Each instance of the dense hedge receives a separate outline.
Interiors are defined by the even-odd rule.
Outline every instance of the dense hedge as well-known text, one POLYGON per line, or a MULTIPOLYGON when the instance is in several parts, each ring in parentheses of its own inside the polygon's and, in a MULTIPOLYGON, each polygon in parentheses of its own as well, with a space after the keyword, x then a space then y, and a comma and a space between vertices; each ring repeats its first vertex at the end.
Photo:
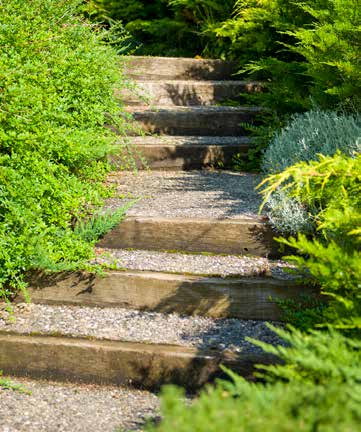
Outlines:
POLYGON ((111 150, 115 137, 114 133, 103 127, 105 122, 116 125, 121 132, 126 128, 125 120, 118 117, 120 106, 114 95, 114 88, 124 86, 124 81, 118 59, 114 51, 103 43, 104 33, 77 15, 79 0, 34 0, 27 2, 20 0, 8 0, 0 3, 0 258, 0 297, 8 297, 17 289, 24 286, 22 276, 29 269, 52 269, 75 268, 92 255, 92 241, 85 241, 79 229, 72 230, 78 219, 86 213, 86 206, 98 204, 108 192, 101 185, 100 181, 107 169, 106 155, 111 150))

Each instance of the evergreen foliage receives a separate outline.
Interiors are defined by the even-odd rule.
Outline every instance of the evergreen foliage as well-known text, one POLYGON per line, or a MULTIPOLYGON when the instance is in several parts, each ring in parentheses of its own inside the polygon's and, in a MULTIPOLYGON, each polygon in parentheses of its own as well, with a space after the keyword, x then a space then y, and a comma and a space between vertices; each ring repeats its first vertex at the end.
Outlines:
POLYGON ((289 196, 296 199, 310 211, 319 235, 316 239, 308 239, 303 233, 282 242, 297 249, 301 255, 290 257, 299 267, 307 270, 311 277, 321 285, 322 292, 329 297, 330 307, 325 311, 324 325, 333 325, 338 328, 361 329, 361 271, 361 155, 360 152, 354 159, 338 153, 334 157, 320 155, 318 161, 307 162, 301 162, 280 173, 272 175, 264 180, 266 187, 263 192, 265 199, 276 190, 286 190, 289 196))
POLYGON ((294 330, 289 332, 277 330, 291 344, 288 348, 282 347, 273 349, 267 345, 266 350, 279 354, 286 364, 265 368, 261 374, 266 383, 253 384, 232 373, 233 382, 218 382, 217 387, 210 387, 202 392, 195 402, 190 405, 184 405, 184 392, 173 387, 167 387, 163 390, 162 405, 163 420, 158 427, 149 426, 147 431, 164 431, 174 430, 181 432, 197 431, 212 432, 223 430, 231 432, 254 432, 262 430, 278 432, 299 431, 311 432, 312 431, 329 432, 337 430, 350 431, 356 430, 361 420, 361 411, 359 407, 361 399, 361 383, 360 379, 361 361, 361 343, 346 338, 338 333, 328 333, 314 332, 306 334, 294 330))
MULTIPOLYGON (((334 112, 315 109, 305 113, 294 115, 290 121, 280 132, 276 133, 263 155, 262 162, 263 171, 267 174, 278 173, 300 161, 308 161, 316 160, 318 154, 333 155, 338 151, 342 151, 345 155, 354 156, 361 151, 361 114, 338 114, 334 112)), ((290 197, 287 191, 276 190, 267 198, 267 212, 270 222, 277 231, 283 234, 312 233, 315 227, 308 208, 295 197, 290 197)))
POLYGON ((79 219, 88 214, 91 206, 98 205, 111 192, 103 187, 101 181, 108 168, 106 158, 117 136, 108 128, 104 128, 105 123, 111 124, 124 134, 128 123, 124 116, 119 118, 120 106, 114 95, 114 90, 125 85, 119 60, 114 51, 103 43, 106 33, 78 16, 79 0, 34 0, 30 2, 19 0, 0 1, 0 116, 0 297, 9 298, 15 290, 24 288, 22 274, 29 269, 50 269, 79 268, 93 254, 92 247, 95 239, 84 239, 73 227, 79 219))
POLYGON ((248 51, 240 60, 244 71, 268 82, 268 94, 261 96, 264 103, 283 114, 300 111, 311 108, 311 99, 324 108, 332 108, 341 104, 355 110, 359 104, 361 96, 361 66, 359 53, 361 40, 361 10, 358 0, 274 0, 268 1, 248 0, 237 1, 238 15, 220 28, 220 35, 226 37, 231 35, 234 39, 233 47, 240 47, 231 53, 234 58, 246 46, 248 51))

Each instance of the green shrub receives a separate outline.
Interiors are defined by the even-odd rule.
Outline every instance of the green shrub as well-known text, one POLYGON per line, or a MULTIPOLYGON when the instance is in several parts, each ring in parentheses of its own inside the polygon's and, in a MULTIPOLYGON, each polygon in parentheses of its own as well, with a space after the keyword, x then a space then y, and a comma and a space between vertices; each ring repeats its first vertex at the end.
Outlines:
POLYGON ((207 393, 203 392, 193 405, 187 407, 182 401, 185 395, 181 390, 169 387, 164 390, 162 396, 162 412, 164 419, 158 427, 148 427, 148 431, 168 432, 170 430, 181 432, 195 431, 200 432, 216 432, 223 430, 230 432, 256 432, 260 430, 265 430, 269 432, 285 432, 294 431, 311 432, 315 431, 322 432, 343 431, 351 432, 357 429, 361 420, 359 408, 360 394, 359 386, 339 385, 332 382, 324 386, 318 385, 312 386, 300 383, 288 384, 281 383, 271 386, 256 386, 238 378, 237 387, 238 397, 234 397, 228 386, 225 388, 221 385, 207 393))
MULTIPOLYGON (((333 155, 338 151, 342 151, 346 155, 353 156, 361 152, 361 114, 339 114, 329 111, 313 110, 309 112, 295 115, 291 120, 280 132, 276 133, 263 155, 262 166, 264 173, 269 174, 280 172, 298 162, 316 160, 318 154, 333 155)), ((308 208, 295 197, 290 197, 287 191, 275 191, 269 197, 267 203, 267 211, 271 224, 279 233, 295 235, 299 232, 310 233, 314 231, 314 225, 308 208)))
POLYGON ((312 110, 302 114, 294 115, 290 122, 272 139, 264 154, 262 164, 264 172, 269 174, 280 172, 294 164, 303 161, 307 162, 316 159, 318 154, 328 155, 333 156, 338 150, 347 155, 351 156, 361 152, 361 114, 338 114, 335 112, 316 110, 312 110))
POLYGON ((336 106, 340 103, 352 109, 358 109, 361 101, 361 58, 360 54, 361 40, 361 9, 359 0, 313 0, 306 2, 298 0, 299 8, 311 16, 313 24, 311 28, 301 27, 289 33, 297 40, 296 45, 289 46, 290 50, 305 58, 306 75, 312 79, 311 97, 323 107, 336 106))
POLYGON ((326 333, 316 332, 306 335, 296 331, 281 333, 292 346, 288 348, 271 349, 285 361, 285 365, 267 368, 263 374, 266 384, 252 384, 231 373, 234 383, 219 382, 217 386, 201 392, 199 398, 189 406, 184 403, 184 392, 173 387, 167 387, 163 390, 162 407, 163 420, 158 427, 150 426, 149 431, 165 431, 174 430, 181 432, 198 431, 216 432, 223 430, 231 432, 281 431, 312 431, 329 432, 337 430, 350 432, 358 428, 361 418, 361 411, 359 407, 361 396, 360 372, 361 368, 361 346, 360 342, 350 340, 337 333, 326 333))
POLYGON ((104 128, 105 123, 115 126, 123 134, 127 128, 127 121, 124 116, 119 119, 120 106, 114 95, 114 90, 125 85, 119 60, 114 51, 103 43, 106 34, 77 15, 79 0, 34 0, 30 2, 19 0, 9 0, 0 4, 0 124, 0 296, 9 297, 15 290, 23 287, 22 275, 26 270, 39 268, 46 269, 78 268, 92 255, 92 242, 85 241, 73 228, 77 221, 89 213, 91 206, 98 205, 111 192, 102 186, 101 181, 108 168, 106 156, 112 150, 116 135, 108 128, 104 128))
POLYGON ((221 46, 228 46, 227 57, 237 60, 241 65, 245 65, 263 58, 277 56, 281 60, 295 60, 297 56, 286 50, 281 50, 281 43, 291 42, 293 37, 285 33, 311 22, 309 14, 299 8, 296 1, 282 0, 270 0, 266 1, 252 0, 239 0, 235 2, 233 12, 226 20, 209 28, 208 31, 214 33, 217 37, 217 43, 221 46))
POLYGON ((234 8, 235 0, 158 0, 151 2, 143 0, 90 0, 88 4, 88 12, 97 20, 120 20, 138 43, 137 54, 145 55, 182 56, 209 55, 218 57, 221 53, 219 49, 215 52, 212 47, 216 44, 214 33, 207 31, 208 27, 228 18, 234 8))
POLYGON ((242 71, 255 77, 266 81, 268 92, 257 96, 263 103, 283 115, 312 108, 310 97, 323 108, 333 108, 342 105, 352 109, 357 109, 361 96, 361 62, 359 54, 361 37, 361 10, 358 0, 272 0, 268 1, 250 0, 239 0, 236 7, 237 13, 214 30, 218 37, 230 40, 229 56, 239 60, 242 71))
POLYGON ((310 211, 319 235, 318 239, 308 238, 300 233, 297 238, 291 238, 282 242, 296 249, 302 255, 290 257, 299 267, 306 269, 312 279, 320 284, 323 293, 329 297, 330 307, 325 311, 323 321, 325 325, 333 325, 339 328, 361 329, 361 298, 360 294, 361 278, 361 153, 353 159, 339 153, 332 157, 319 155, 319 161, 301 162, 287 169, 283 172, 269 176, 264 182, 267 186, 263 192, 265 199, 276 190, 286 190, 288 195, 298 201, 310 211))

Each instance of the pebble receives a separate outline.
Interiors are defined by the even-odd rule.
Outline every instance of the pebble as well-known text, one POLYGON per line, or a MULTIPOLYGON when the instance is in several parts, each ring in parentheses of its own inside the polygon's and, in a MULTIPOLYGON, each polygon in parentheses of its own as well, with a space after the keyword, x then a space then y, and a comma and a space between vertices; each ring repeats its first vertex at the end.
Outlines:
POLYGON ((261 176, 247 173, 236 173, 228 171, 156 171, 118 172, 110 175, 108 181, 116 185, 119 197, 110 199, 107 203, 107 209, 115 209, 122 206, 134 198, 142 198, 126 213, 131 216, 174 218, 178 217, 189 218, 218 218, 225 219, 245 217, 258 218, 258 212, 262 199, 254 189, 261 180, 261 176))
POLYGON ((224 255, 191 254, 174 252, 163 252, 144 250, 134 250, 116 249, 96 248, 97 259, 94 261, 99 264, 106 264, 118 269, 165 272, 169 273, 225 277, 251 277, 272 276, 281 279, 288 279, 293 276, 286 270, 294 267, 282 261, 271 261, 266 258, 256 257, 224 255))
POLYGON ((246 340, 248 336, 273 344, 281 342, 275 333, 269 329, 264 321, 229 319, 215 319, 199 316, 181 316, 175 313, 165 314, 154 312, 148 312, 119 308, 104 308, 77 306, 54 306, 34 304, 25 306, 14 306, 14 319, 8 320, 5 313, 0 320, 0 330, 25 334, 36 333, 50 334, 78 337, 94 337, 100 339, 163 344, 168 344, 205 349, 216 348, 220 350, 229 350, 247 352, 261 352, 261 349, 246 340))
POLYGON ((10 380, 16 384, 20 384, 30 393, 23 393, 9 389, 0 389, 0 432, 96 432, 141 431, 147 419, 157 419, 159 415, 159 401, 157 396, 149 392, 110 386, 102 386, 59 383, 16 378, 10 380))

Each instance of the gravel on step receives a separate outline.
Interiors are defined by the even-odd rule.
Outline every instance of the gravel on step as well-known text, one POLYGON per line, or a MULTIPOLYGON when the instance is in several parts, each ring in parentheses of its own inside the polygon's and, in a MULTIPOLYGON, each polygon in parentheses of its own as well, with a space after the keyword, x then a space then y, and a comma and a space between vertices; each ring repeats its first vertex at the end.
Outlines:
POLYGON ((223 171, 141 171, 137 172, 122 172, 112 173, 108 179, 108 183, 116 185, 118 196, 107 201, 107 208, 115 209, 127 203, 132 198, 142 198, 126 213, 130 216, 157 217, 170 218, 176 217, 191 218, 208 218, 223 219, 247 217, 258 218, 258 211, 261 203, 261 199, 255 188, 261 179, 260 175, 223 171))
POLYGON ((137 112, 147 111, 154 112, 170 112, 175 114, 180 113, 198 114, 207 113, 226 113, 252 113, 257 114, 263 112, 264 108, 256 106, 231 106, 227 105, 205 106, 200 105, 192 106, 184 106, 164 105, 157 107, 151 108, 147 105, 138 105, 136 106, 129 106, 125 107, 125 110, 132 113, 137 112))
POLYGON ((228 255, 210 255, 160 252, 156 251, 140 250, 109 249, 97 248, 96 250, 97 255, 96 262, 100 264, 106 264, 114 266, 119 269, 151 271, 174 273, 225 277, 230 276, 250 277, 265 276, 271 276, 284 279, 295 277, 284 270, 293 266, 281 261, 271 261, 266 258, 228 255))
POLYGON ((154 418, 158 417, 159 403, 158 398, 152 393, 117 387, 86 385, 60 384, 55 382, 35 381, 27 379, 9 378, 13 383, 21 385, 32 394, 23 393, 9 389, 0 389, 0 431, 6 432, 110 432, 136 430, 140 431, 148 418, 154 418))
POLYGON ((250 137, 240 136, 188 136, 154 135, 150 135, 148 136, 143 136, 131 137, 129 138, 132 144, 137 145, 141 144, 151 146, 155 145, 157 146, 161 145, 180 146, 184 145, 203 146, 217 146, 249 144, 251 143, 250 137))
POLYGON ((176 314, 166 314, 118 308, 96 308, 77 306, 54 306, 31 304, 20 304, 14 306, 15 310, 13 319, 8 319, 4 314, 0 321, 0 331, 18 332, 24 334, 36 333, 73 336, 74 337, 93 337, 101 339, 160 344, 169 344, 202 349, 227 349, 237 352, 261 352, 259 348, 244 339, 248 336, 271 343, 279 343, 279 338, 262 321, 231 319, 215 319, 197 316, 180 316, 176 314))

